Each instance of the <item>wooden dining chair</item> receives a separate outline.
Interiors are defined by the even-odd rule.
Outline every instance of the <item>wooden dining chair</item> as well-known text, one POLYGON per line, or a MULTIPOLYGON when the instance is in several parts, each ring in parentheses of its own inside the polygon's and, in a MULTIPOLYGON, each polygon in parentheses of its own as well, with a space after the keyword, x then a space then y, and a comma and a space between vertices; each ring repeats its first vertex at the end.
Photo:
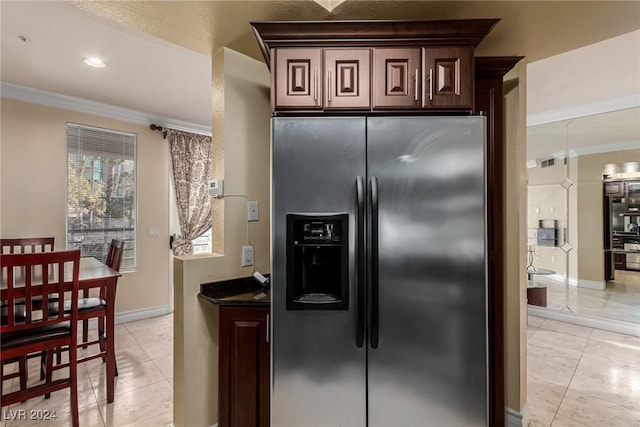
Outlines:
MULTIPOLYGON (((32 253, 53 252, 55 245, 55 237, 37 237, 33 238, 0 238, 0 254, 17 254, 32 253)), ((19 377, 21 390, 25 388, 28 375, 27 366, 27 358, 25 357, 18 360, 7 360, 6 364, 14 363, 18 363, 18 370, 12 373, 2 376, 1 381, 19 377)), ((0 309, 4 312, 6 308, 4 299, 0 303, 0 309)), ((45 377, 44 364, 41 369, 41 380, 45 377)))
POLYGON ((17 391, 2 394, 1 405, 3 407, 35 397, 52 393, 65 388, 70 388, 70 402, 72 423, 74 427, 79 426, 77 386, 77 339, 80 250, 69 251, 3 255, 0 259, 2 274, 1 299, 6 302, 6 314, 0 324, 0 361, 23 358, 30 354, 44 352, 51 354, 51 350, 62 347, 68 347, 70 352, 69 362, 63 367, 68 368, 68 375, 52 380, 53 361, 50 356, 47 361, 47 371, 45 381, 17 391), (69 294, 71 303, 68 311, 64 309, 64 299, 53 296, 69 294), (38 310, 37 307, 45 308, 57 305, 58 309, 53 315, 50 309, 38 310))
MULTIPOLYGON (((105 325, 106 317, 106 288, 99 288, 99 297, 90 297, 87 291, 79 301, 79 319, 82 320, 83 330, 82 340, 78 345, 84 349, 92 345, 99 345, 100 351, 89 356, 82 357, 78 362, 83 362, 100 357, 105 361, 107 352, 106 345, 105 325), (94 340, 89 340, 88 333, 88 328, 89 320, 94 318, 98 321, 98 338, 94 340)), ((114 270, 119 272, 124 250, 124 241, 116 239, 112 239, 105 264, 114 270)), ((116 376, 117 374, 117 364, 116 366, 116 376)))
POLYGON ((55 239, 54 237, 45 237, 41 238, 0 238, 1 254, 27 253, 50 252, 54 251, 55 239))
MULTIPOLYGON (((98 351, 86 356, 79 356, 77 361, 80 363, 99 358, 106 362, 107 350, 106 330, 105 326, 107 305, 106 300, 106 289, 102 287, 98 289, 98 297, 90 297, 88 290, 78 301, 78 318, 82 323, 82 339, 78 344, 78 348, 86 349, 90 346, 96 345, 100 346, 98 351), (98 335, 97 339, 90 340, 88 334, 88 324, 90 320, 96 318, 98 325, 98 335)), ((113 239, 110 244, 110 247, 105 264, 114 270, 119 271, 122 259, 124 248, 124 240, 113 239)), ((61 348, 56 350, 56 360, 57 364, 61 364, 61 353, 67 348, 61 348)), ((70 306, 68 301, 65 307, 70 306)), ((115 375, 118 375, 117 366, 115 375)))

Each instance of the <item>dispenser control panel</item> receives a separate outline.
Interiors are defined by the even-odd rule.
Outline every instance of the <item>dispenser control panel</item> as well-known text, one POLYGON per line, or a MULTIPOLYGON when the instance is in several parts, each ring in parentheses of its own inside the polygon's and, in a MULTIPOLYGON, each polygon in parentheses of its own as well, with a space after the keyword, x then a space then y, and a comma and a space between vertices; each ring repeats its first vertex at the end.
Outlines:
POLYGON ((293 224, 294 230, 294 244, 323 243, 332 243, 339 244, 342 240, 342 220, 310 220, 308 221, 297 221, 293 224))

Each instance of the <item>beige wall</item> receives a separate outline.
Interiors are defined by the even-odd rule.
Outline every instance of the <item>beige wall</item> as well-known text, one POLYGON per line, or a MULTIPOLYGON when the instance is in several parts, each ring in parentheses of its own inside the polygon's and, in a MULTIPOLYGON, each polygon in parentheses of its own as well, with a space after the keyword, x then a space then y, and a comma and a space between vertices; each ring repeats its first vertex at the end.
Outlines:
POLYGON ((67 171, 66 148, 66 123, 71 122, 129 132, 137 134, 137 266, 137 271, 124 273, 118 283, 116 313, 135 316, 139 310, 153 309, 155 313, 168 312, 169 294, 168 274, 169 266, 168 245, 168 146, 159 133, 151 131, 148 127, 100 117, 6 99, 1 100, 1 167, 0 236, 8 237, 55 236, 57 249, 65 249, 66 217, 66 175, 67 171), (149 231, 152 227, 160 229, 160 237, 149 237, 149 231))
POLYGON ((505 251, 504 267, 505 279, 505 345, 506 377, 506 407, 519 414, 525 406, 526 400, 527 371, 526 358, 526 282, 524 273, 525 269, 526 247, 526 159, 526 63, 520 63, 517 67, 516 74, 517 78, 505 82, 505 141, 506 145, 505 162, 505 203, 506 233, 504 237, 505 251))
POLYGON ((201 283, 250 275, 254 269, 240 266, 241 246, 250 241, 254 245, 256 270, 267 274, 270 270, 270 127, 269 74, 265 64, 225 48, 213 56, 213 123, 214 177, 224 178, 224 200, 213 200, 214 257, 193 256, 176 258, 174 274, 175 293, 174 340, 174 425, 194 427, 215 425, 218 418, 218 332, 217 312, 213 305, 197 298, 201 283), (246 224, 246 199, 238 194, 259 202, 261 220, 246 224))

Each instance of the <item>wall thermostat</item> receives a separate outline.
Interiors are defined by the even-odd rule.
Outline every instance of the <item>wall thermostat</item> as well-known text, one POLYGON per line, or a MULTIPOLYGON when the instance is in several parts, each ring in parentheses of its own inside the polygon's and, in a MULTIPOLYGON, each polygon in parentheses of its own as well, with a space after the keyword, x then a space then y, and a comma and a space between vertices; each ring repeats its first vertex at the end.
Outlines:
POLYGON ((214 180, 209 180, 209 187, 208 185, 209 192, 209 196, 215 198, 221 198, 223 195, 223 180, 216 179, 214 180))

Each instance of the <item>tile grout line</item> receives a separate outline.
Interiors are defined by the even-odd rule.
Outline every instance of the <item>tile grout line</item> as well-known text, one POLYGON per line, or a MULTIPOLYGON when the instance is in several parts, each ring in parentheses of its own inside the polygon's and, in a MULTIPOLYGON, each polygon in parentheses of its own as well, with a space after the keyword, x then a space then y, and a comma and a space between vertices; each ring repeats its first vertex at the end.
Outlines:
MULTIPOLYGON (((583 358, 585 350, 590 340, 593 333, 593 328, 590 328, 591 330, 585 344, 584 348, 582 349, 582 353, 571 376, 571 378, 564 392, 557 409, 556 410, 553 418, 551 422, 552 426, 558 414, 558 412, 564 401, 567 393, 573 381, 576 372, 583 358)), ((576 421, 578 420, 573 420, 576 421)))

